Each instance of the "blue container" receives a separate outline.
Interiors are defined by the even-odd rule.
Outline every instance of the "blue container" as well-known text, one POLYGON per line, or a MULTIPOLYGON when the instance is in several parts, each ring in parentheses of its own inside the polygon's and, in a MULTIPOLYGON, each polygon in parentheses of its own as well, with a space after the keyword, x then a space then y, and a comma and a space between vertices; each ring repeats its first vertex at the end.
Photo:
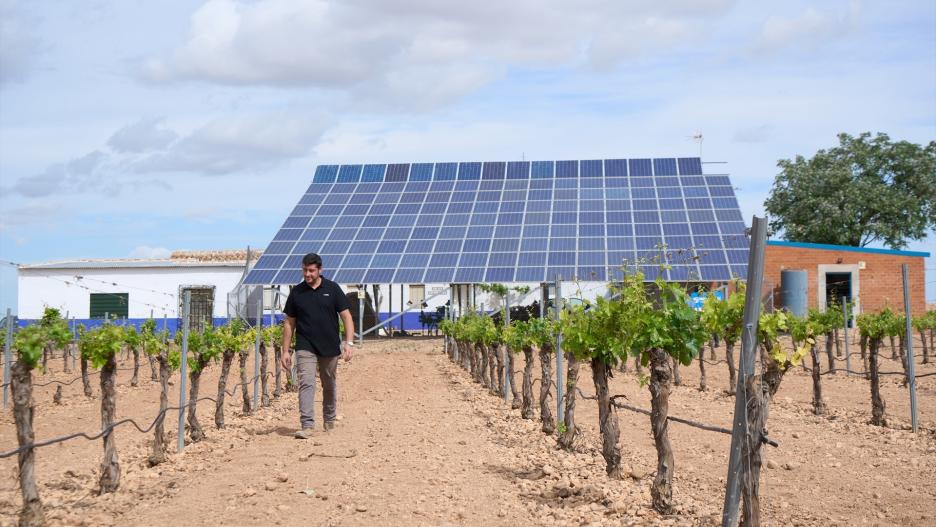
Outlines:
POLYGON ((800 270, 788 269, 781 271, 781 303, 782 307, 799 317, 806 316, 808 304, 807 300, 808 278, 808 274, 806 270, 800 270))

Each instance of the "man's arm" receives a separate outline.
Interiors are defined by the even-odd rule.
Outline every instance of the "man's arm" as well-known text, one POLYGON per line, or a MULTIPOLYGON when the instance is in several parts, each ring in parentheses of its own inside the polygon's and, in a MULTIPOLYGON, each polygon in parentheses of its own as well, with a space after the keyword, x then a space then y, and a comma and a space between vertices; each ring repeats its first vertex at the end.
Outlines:
POLYGON ((291 357, 289 351, 291 347, 293 334, 296 321, 295 317, 286 316, 284 322, 282 346, 281 365, 286 370, 291 370, 291 357))
POLYGON ((353 344, 355 336, 353 317, 348 309, 344 309, 339 313, 345 332, 345 337, 344 342, 342 345, 342 356, 345 361, 349 361, 352 356, 351 344, 353 344))

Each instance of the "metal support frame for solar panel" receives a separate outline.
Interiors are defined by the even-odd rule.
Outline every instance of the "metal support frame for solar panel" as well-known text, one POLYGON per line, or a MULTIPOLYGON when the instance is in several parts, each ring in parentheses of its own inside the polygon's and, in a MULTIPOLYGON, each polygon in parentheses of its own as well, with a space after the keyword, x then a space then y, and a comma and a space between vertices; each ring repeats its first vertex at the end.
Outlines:
POLYGON ((648 282, 662 273, 663 280, 683 282, 723 282, 746 274, 749 240, 736 197, 727 174, 703 174, 700 158, 646 158, 597 160, 318 165, 310 185, 245 280, 245 284, 294 284, 301 281, 301 257, 310 251, 322 255, 326 276, 341 284, 502 283, 543 283, 560 276, 585 281, 615 281, 623 277, 622 263, 643 271, 648 282))

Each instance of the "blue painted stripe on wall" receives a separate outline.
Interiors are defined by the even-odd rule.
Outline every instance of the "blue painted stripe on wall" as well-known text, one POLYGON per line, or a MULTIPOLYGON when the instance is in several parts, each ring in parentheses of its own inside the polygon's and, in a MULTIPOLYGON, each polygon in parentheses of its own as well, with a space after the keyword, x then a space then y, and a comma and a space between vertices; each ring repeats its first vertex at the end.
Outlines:
POLYGON ((821 244, 801 242, 781 241, 777 241, 769 240, 766 245, 827 250, 838 250, 842 251, 884 254, 917 257, 930 257, 930 252, 925 252, 909 251, 886 249, 847 246, 828 244, 821 244))

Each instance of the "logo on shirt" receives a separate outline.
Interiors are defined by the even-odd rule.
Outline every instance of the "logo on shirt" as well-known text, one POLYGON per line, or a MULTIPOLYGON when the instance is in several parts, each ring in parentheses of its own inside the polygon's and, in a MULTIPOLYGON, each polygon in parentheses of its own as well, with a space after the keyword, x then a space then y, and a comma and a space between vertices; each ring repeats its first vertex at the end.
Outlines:
POLYGON ((328 293, 324 293, 323 296, 328 297, 330 296, 328 293))

